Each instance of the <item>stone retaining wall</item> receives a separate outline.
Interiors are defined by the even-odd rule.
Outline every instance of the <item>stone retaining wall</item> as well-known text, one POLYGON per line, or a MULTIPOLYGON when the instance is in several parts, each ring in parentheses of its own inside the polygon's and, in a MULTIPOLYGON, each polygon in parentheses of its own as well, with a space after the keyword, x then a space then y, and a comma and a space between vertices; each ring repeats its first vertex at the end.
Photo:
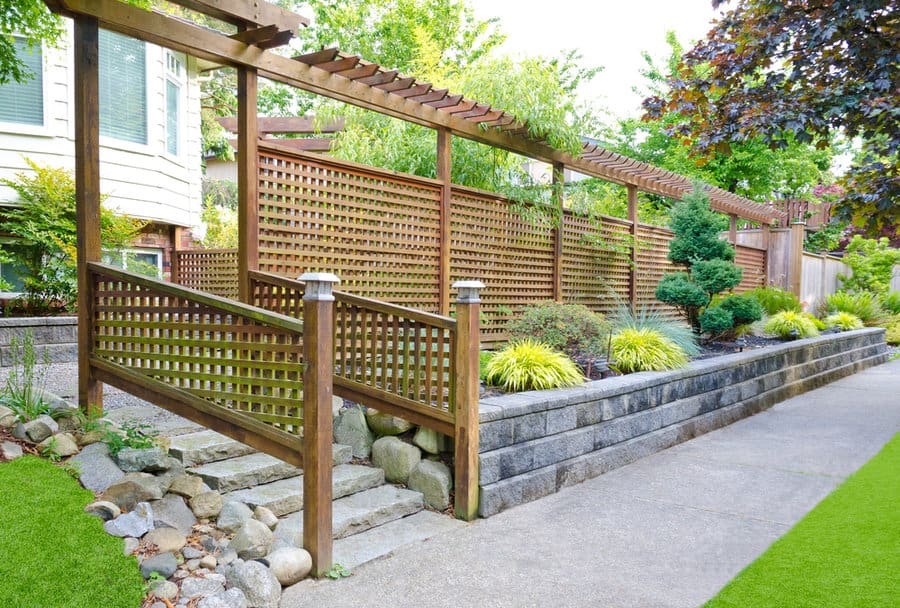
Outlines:
POLYGON ((38 361, 42 361, 45 349, 52 362, 68 362, 77 360, 77 317, 22 317, 0 318, 0 367, 9 367, 12 362, 10 343, 15 336, 20 342, 28 328, 33 332, 38 361))
POLYGON ((554 492, 761 411, 781 401, 887 360, 883 329, 872 328, 791 342, 762 349, 693 362, 687 368, 666 372, 646 372, 591 382, 575 388, 528 392, 482 399, 480 406, 480 516, 485 517, 554 492))

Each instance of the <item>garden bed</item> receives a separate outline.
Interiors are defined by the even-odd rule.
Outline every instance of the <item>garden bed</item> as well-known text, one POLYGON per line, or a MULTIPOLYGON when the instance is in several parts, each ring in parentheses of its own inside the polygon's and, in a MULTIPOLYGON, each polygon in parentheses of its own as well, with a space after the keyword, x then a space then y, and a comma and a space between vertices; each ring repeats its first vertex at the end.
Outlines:
POLYGON ((528 392, 483 398, 480 404, 480 514, 485 517, 549 494, 760 411, 775 403, 887 360, 883 329, 874 328, 826 335, 692 362, 686 368, 665 372, 644 372, 596 381, 573 388, 528 392))

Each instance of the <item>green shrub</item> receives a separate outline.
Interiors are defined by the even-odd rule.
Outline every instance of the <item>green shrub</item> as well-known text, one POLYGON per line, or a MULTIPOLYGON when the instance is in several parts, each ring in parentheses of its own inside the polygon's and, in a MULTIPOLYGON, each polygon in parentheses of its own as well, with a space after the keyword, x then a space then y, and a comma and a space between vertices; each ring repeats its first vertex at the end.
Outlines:
POLYGON ((564 354, 554 350, 547 345, 531 339, 527 339, 511 344, 495 354, 485 366, 485 380, 487 384, 500 387, 508 391, 537 390, 577 385, 584 381, 584 376, 576 364, 564 354))
POLYGON ((667 317, 657 308, 642 306, 635 312, 628 306, 620 303, 610 318, 613 333, 620 333, 625 329, 640 330, 651 330, 661 334, 674 343, 689 357, 697 356, 700 352, 696 334, 688 327, 667 317))
POLYGON ((49 405, 44 402, 43 395, 46 382, 47 367, 50 361, 46 349, 43 356, 43 365, 39 364, 35 349, 33 332, 29 329, 25 331, 21 343, 18 337, 11 337, 9 354, 11 358, 11 366, 6 379, 6 383, 0 397, 0 403, 12 409, 21 422, 27 422, 50 412, 49 405))
POLYGON ((733 329, 736 323, 733 314, 728 310, 720 306, 707 308, 700 316, 700 322, 702 331, 712 336, 719 336, 728 333, 733 329))
POLYGON ((900 264, 900 249, 891 248, 887 238, 873 239, 867 239, 859 235, 855 235, 846 249, 847 254, 843 260, 851 269, 851 275, 838 275, 844 289, 853 292, 872 292, 876 294, 883 294, 889 291, 894 265, 900 264))
POLYGON ((740 283, 743 270, 730 261, 718 259, 712 260, 698 261, 691 266, 691 278, 703 288, 709 294, 717 294, 731 289, 740 283))
POLYGON ((774 335, 782 339, 803 338, 815 336, 820 334, 814 323, 806 316, 802 313, 798 313, 793 311, 783 311, 772 316, 767 320, 764 326, 766 333, 774 335), (796 329, 796 335, 791 334, 796 329))
POLYGON ((692 327, 699 328, 699 311, 710 303, 710 295, 704 291, 701 286, 691 280, 689 274, 685 272, 677 272, 665 275, 658 284, 655 291, 655 296, 659 301, 671 304, 681 313, 692 327))
POLYGON ((892 315, 900 315, 900 291, 892 291, 882 295, 879 299, 879 303, 884 311, 892 315))
POLYGON ((826 326, 836 328, 842 331, 847 331, 864 328, 864 325, 861 319, 851 313, 843 312, 839 312, 827 317, 824 321, 826 326))
POLYGON ((895 345, 900 345, 900 320, 896 320, 886 327, 885 339, 888 344, 895 345))
POLYGON ((483 381, 485 381, 486 375, 486 368, 488 363, 493 357, 495 353, 488 351, 481 351, 479 354, 479 378, 483 381))
POLYGON ((742 295, 733 295, 724 299, 719 306, 732 314, 735 326, 749 324, 760 320, 763 315, 763 308, 757 299, 751 295, 744 294, 742 295))
POLYGON ((760 304, 767 315, 774 315, 778 313, 786 311, 801 312, 802 307, 798 297, 794 294, 773 286, 768 286, 764 287, 758 287, 744 294, 754 297, 760 304))
POLYGON ((626 329, 614 335, 611 342, 613 365, 620 373, 629 373, 641 371, 659 371, 681 367, 688 363, 688 358, 684 351, 676 344, 657 331, 646 329, 626 329))
POLYGON ((582 356, 591 357, 598 356, 603 352, 605 340, 610 327, 605 321, 603 315, 593 312, 585 306, 576 304, 563 304, 552 301, 544 301, 526 306, 520 317, 508 323, 507 328, 511 341, 517 341, 529 338, 563 352, 571 357, 582 356))
POLYGON ((127 421, 121 424, 121 430, 107 428, 104 433, 102 440, 107 444, 110 455, 115 456, 124 448, 131 448, 138 449, 155 447, 157 444, 157 438, 158 432, 148 424, 135 421, 127 421))
POLYGON ((845 291, 839 291, 826 298, 827 313, 844 312, 852 314, 861 319, 865 325, 877 325, 885 320, 886 315, 880 304, 876 295, 871 292, 862 292, 852 293, 845 291))
POLYGON ((805 312, 801 315, 813 323, 817 330, 822 331, 826 329, 827 327, 826 323, 821 319, 811 313, 805 312))

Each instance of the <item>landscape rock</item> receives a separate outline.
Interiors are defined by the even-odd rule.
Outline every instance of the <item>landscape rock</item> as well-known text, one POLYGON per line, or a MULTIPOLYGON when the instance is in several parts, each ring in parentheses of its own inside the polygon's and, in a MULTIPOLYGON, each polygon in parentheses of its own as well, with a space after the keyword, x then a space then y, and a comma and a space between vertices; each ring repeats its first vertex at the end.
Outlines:
POLYGON ((253 513, 253 518, 267 526, 272 531, 278 523, 278 519, 271 510, 263 506, 257 506, 253 513))
POLYGON ((274 539, 273 533, 265 524, 253 519, 249 519, 237 532, 229 544, 229 548, 233 549, 241 559, 251 559, 263 557, 268 553, 274 539))
POLYGON ((96 430, 76 434, 76 440, 79 446, 85 446, 102 442, 105 436, 105 432, 96 430))
POLYGON ((104 521, 109 521, 118 517, 121 515, 121 510, 117 505, 109 501, 96 501, 85 506, 84 511, 90 514, 99 517, 104 521))
POLYGON ((198 603, 198 608, 248 608, 247 599, 244 593, 241 589, 235 587, 210 597, 205 598, 198 603))
POLYGON ((173 599, 178 595, 179 587, 174 583, 167 580, 154 580, 149 585, 149 589, 150 593, 161 599, 173 599))
POLYGON ((177 568, 177 561, 174 553, 162 553, 145 559, 140 565, 140 570, 145 579, 149 579, 152 573, 156 572, 164 578, 168 578, 174 574, 177 568))
POLYGON ((8 441, 0 442, 0 456, 4 460, 13 460, 22 456, 23 454, 22 448, 16 443, 8 441))
POLYGON ((137 503, 153 500, 157 500, 163 498, 163 492, 154 476, 142 477, 131 475, 109 486, 100 498, 114 503, 125 511, 133 509, 137 503))
POLYGON ((18 420, 13 410, 5 406, 0 406, 0 425, 4 428, 11 428, 17 424, 18 420))
POLYGON ((191 546, 185 546, 182 551, 182 554, 185 559, 197 559, 201 558, 204 554, 204 552, 191 546))
POLYGON ((77 454, 79 450, 77 443, 72 435, 67 433, 58 433, 49 437, 38 443, 37 448, 42 454, 46 451, 64 458, 77 454))
POLYGON ((249 520, 253 518, 253 513, 249 507, 243 503, 236 501, 230 501, 223 505, 217 519, 217 527, 222 530, 228 532, 234 532, 240 528, 249 520))
POLYGON ((244 592, 249 607, 258 608, 278 608, 281 595, 281 586, 274 574, 265 566, 258 562, 237 560, 226 568, 225 572, 229 586, 237 588, 244 592))
POLYGON ((298 548, 279 548, 265 557, 270 569, 283 587, 297 583, 308 575, 312 567, 312 558, 306 550, 298 548))
POLYGON ((123 539, 124 543, 123 551, 125 556, 131 555, 139 548, 140 544, 140 540, 136 538, 130 537, 126 537, 123 539))
POLYGON ((200 558, 200 567, 208 569, 213 570, 218 566, 218 562, 215 556, 210 555, 206 555, 200 558))
POLYGON ((152 509, 148 503, 142 502, 135 506, 134 510, 104 523, 104 528, 108 534, 120 537, 132 537, 139 538, 154 528, 152 509))
POLYGON ((154 522, 156 527, 168 527, 176 529, 182 534, 186 536, 191 534, 193 527, 197 522, 197 519, 192 511, 187 505, 182 497, 171 494, 167 494, 162 499, 154 501, 150 503, 154 513, 154 522))
POLYGON ((219 574, 211 574, 204 577, 192 577, 184 579, 182 583, 181 590, 182 597, 191 598, 209 596, 213 596, 223 592, 225 585, 225 577, 219 574))
POLYGON ((219 565, 228 565, 238 559, 237 553, 235 552, 233 548, 226 548, 221 554, 218 558, 219 565))
POLYGON ((38 418, 24 423, 17 423, 12 432, 13 436, 21 440, 29 441, 36 444, 51 436, 54 432, 52 428, 43 420, 44 416, 38 418))
POLYGON ((167 454, 160 447, 144 448, 126 448, 121 449, 114 458, 117 465, 125 472, 158 472, 167 470, 169 466, 167 454))
POLYGON ((409 489, 423 493, 426 505, 436 510, 443 511, 450 505, 450 491, 452 487, 452 475, 448 466, 440 462, 424 460, 418 463, 410 474, 408 480, 409 489))
POLYGON ((413 438, 413 443, 427 453, 435 455, 445 451, 452 451, 453 447, 449 442, 447 436, 425 427, 419 427, 416 432, 413 438))
POLYGON ((175 477, 169 487, 169 492, 190 499, 199 494, 203 491, 203 481, 200 477, 193 475, 184 474, 175 477))
POLYGON ((374 436, 367 423, 365 415, 360 408, 356 406, 342 409, 333 424, 333 430, 334 442, 350 446, 353 451, 353 456, 366 459, 371 453, 374 436))
POLYGON ((176 552, 182 549, 186 543, 186 537, 176 529, 166 527, 164 528, 156 528, 147 533, 143 538, 144 542, 151 543, 157 546, 159 552, 176 552))
POLYGON ((372 461, 375 466, 381 468, 385 471, 385 480, 394 483, 407 483, 410 473, 421 460, 421 451, 415 446, 408 444, 393 436, 388 436, 376 440, 372 447, 372 461))
POLYGON ((366 412, 366 420, 370 429, 378 436, 389 436, 398 435, 410 430, 413 426, 409 421, 391 415, 379 412, 373 408, 368 408, 366 412))
POLYGON ((198 570, 200 567, 200 559, 190 559, 183 564, 183 567, 192 572, 198 570))
POLYGON ((94 492, 104 492, 112 485, 123 478, 124 474, 116 465, 108 453, 108 446, 104 443, 94 443, 83 448, 80 453, 72 457, 70 464, 76 465, 80 473, 79 480, 84 487, 94 492))
POLYGON ((195 516, 199 518, 213 518, 219 515, 223 506, 223 500, 221 494, 215 491, 205 491, 195 496, 189 500, 189 505, 195 516))

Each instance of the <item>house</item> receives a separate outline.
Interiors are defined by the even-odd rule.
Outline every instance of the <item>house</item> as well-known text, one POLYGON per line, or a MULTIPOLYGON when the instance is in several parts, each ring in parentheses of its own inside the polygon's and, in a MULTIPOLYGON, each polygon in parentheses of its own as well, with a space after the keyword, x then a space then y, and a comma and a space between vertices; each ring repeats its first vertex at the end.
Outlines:
MULTIPOLYGON (((129 252, 143 262, 158 266, 160 276, 168 277, 172 249, 185 247, 190 239, 189 228, 200 223, 201 197, 200 91, 195 58, 115 33, 100 29, 99 48, 101 163, 101 189, 110 208, 150 222, 129 252)), ((41 165, 74 169, 74 135, 72 23, 67 20, 67 35, 61 48, 42 47, 30 53, 24 39, 14 38, 17 50, 36 77, 26 82, 0 84, 0 178, 13 179, 17 173, 28 172, 27 158, 41 165)), ((16 192, 0 184, 0 205, 16 205, 16 192)), ((16 284, 16 270, 8 266, 1 270, 4 278, 16 284)))

